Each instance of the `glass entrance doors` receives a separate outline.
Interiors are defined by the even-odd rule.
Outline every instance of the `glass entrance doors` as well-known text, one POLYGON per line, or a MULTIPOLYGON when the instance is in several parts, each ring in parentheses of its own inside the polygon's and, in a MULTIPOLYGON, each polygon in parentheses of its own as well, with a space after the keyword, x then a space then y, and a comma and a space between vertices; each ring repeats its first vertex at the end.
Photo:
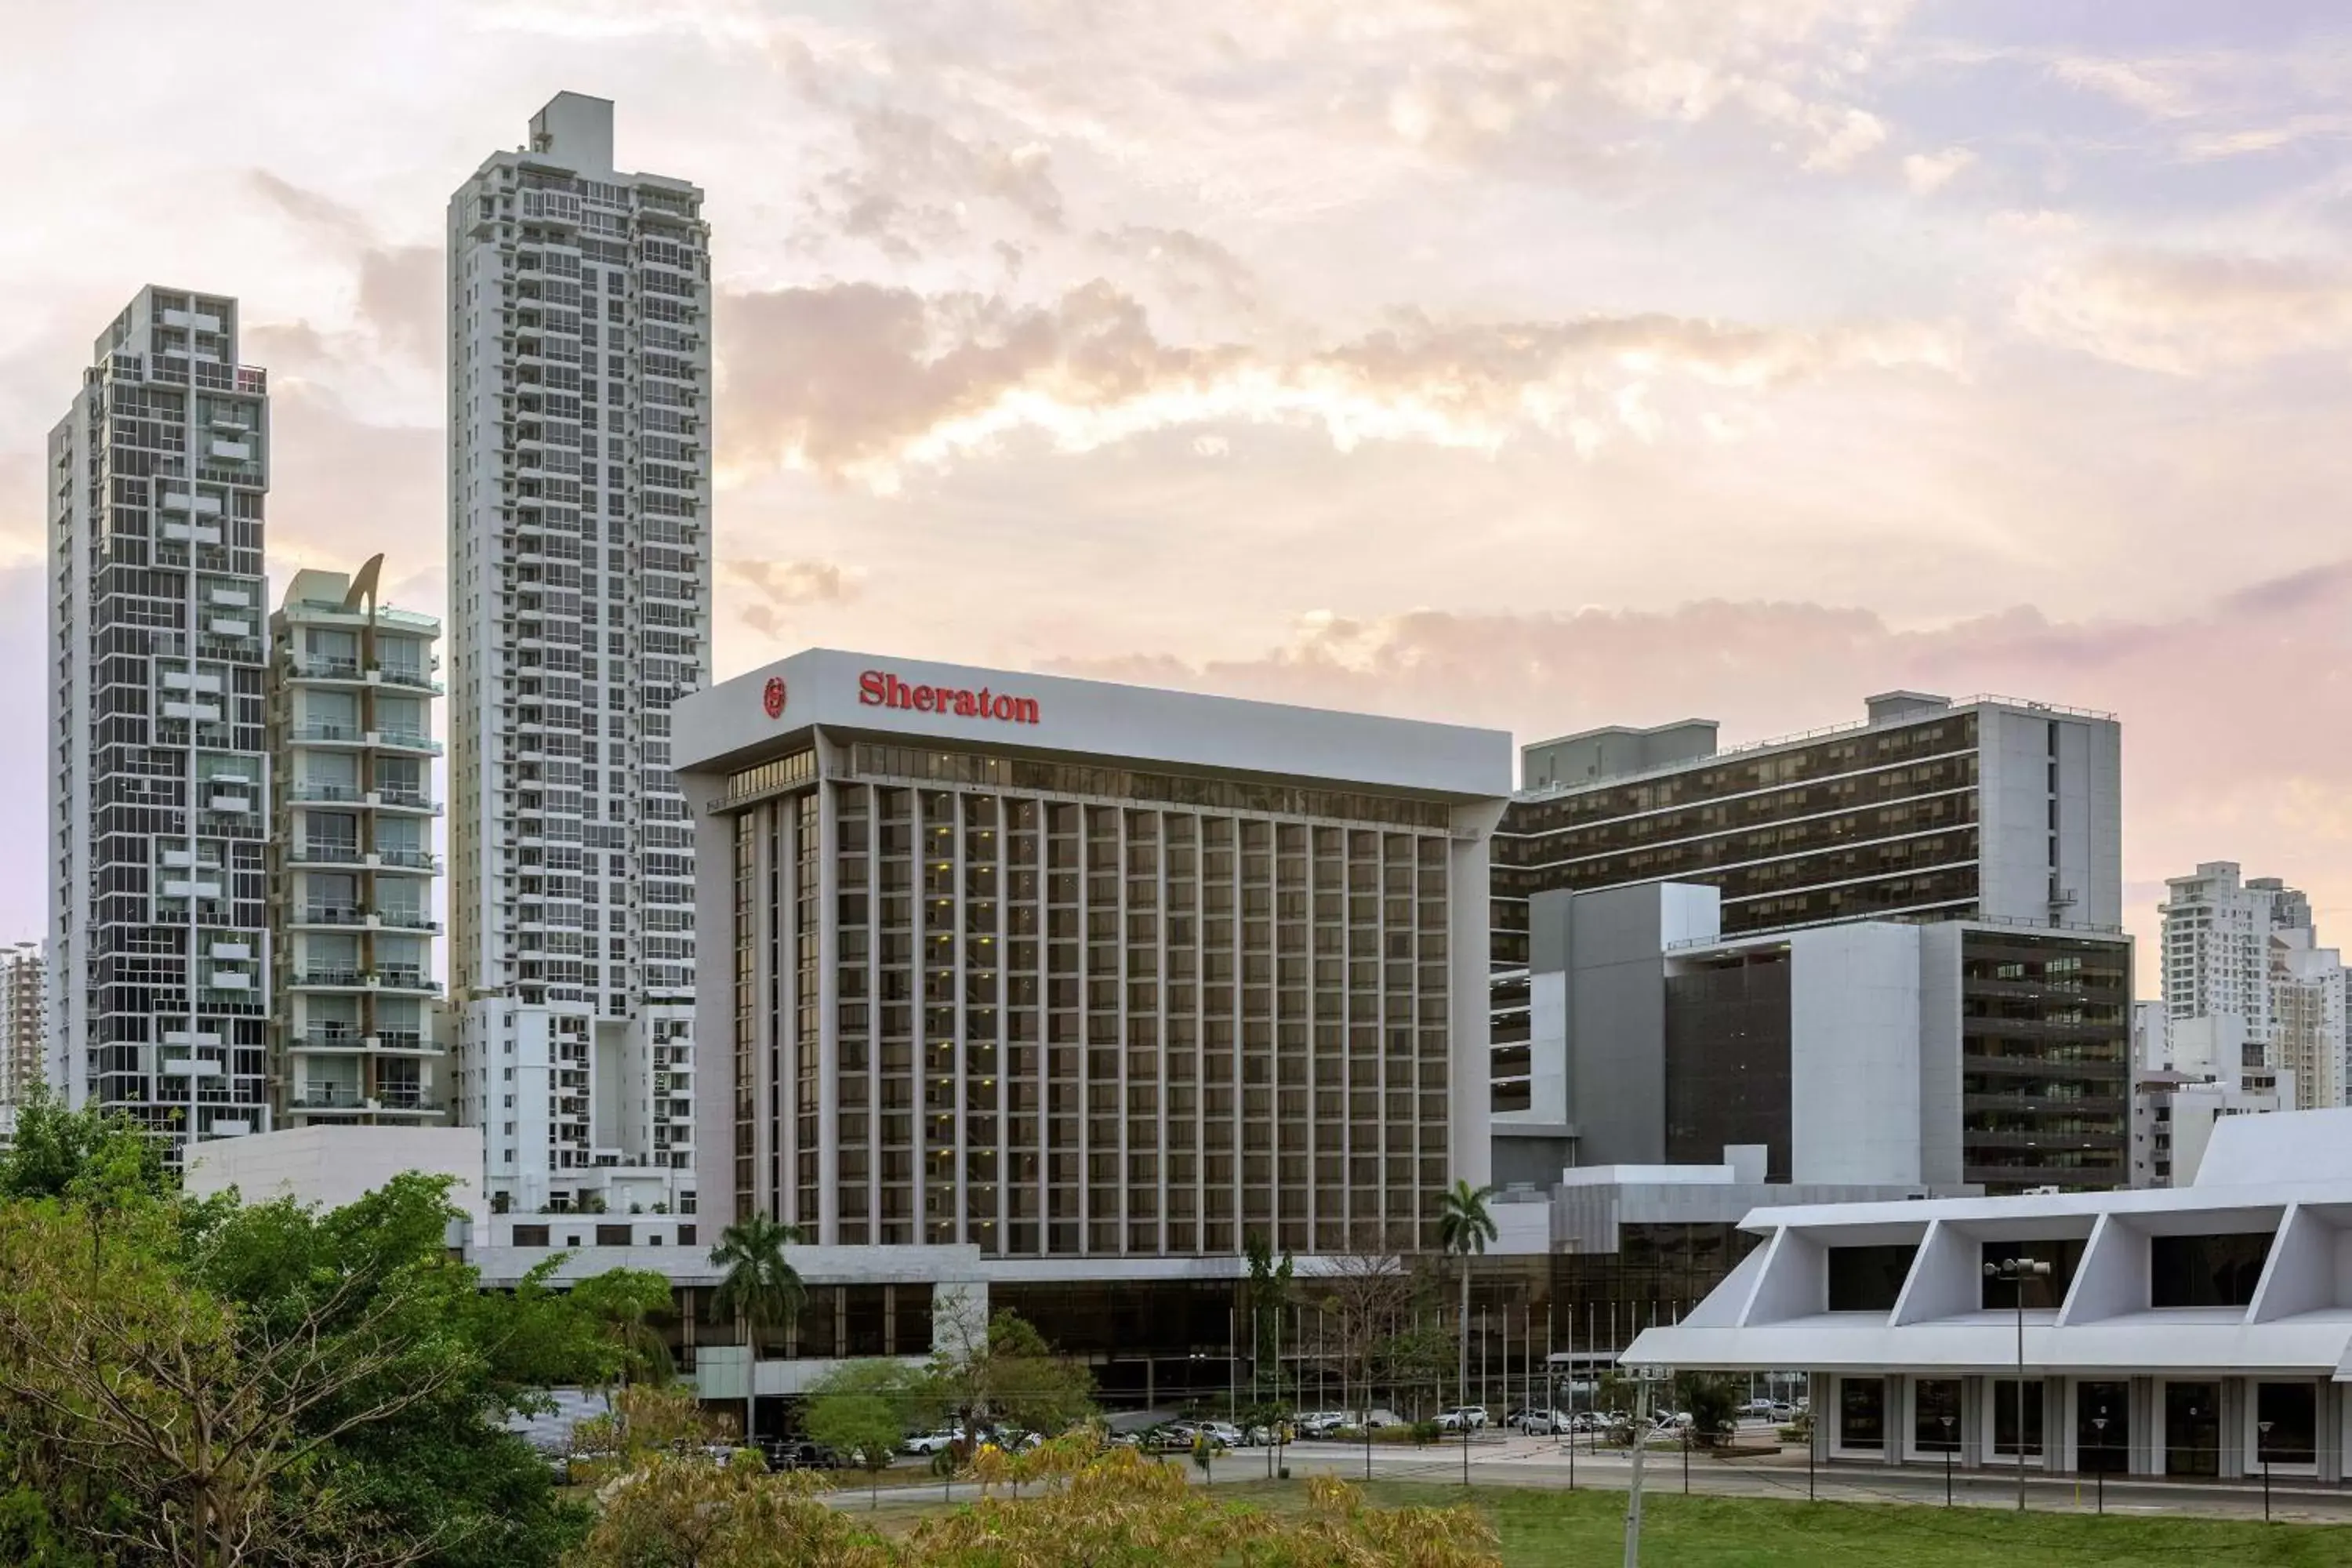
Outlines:
POLYGON ((2077 1384, 2076 1435, 2077 1470, 2081 1473, 2125 1473, 2128 1468, 2129 1384, 2121 1382, 2103 1383, 2087 1382, 2077 1384))

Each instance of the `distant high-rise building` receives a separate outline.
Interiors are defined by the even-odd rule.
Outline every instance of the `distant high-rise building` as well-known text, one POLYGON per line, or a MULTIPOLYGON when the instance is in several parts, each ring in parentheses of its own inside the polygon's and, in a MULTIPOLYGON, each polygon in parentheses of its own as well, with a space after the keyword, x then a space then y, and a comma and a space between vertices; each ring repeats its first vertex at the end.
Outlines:
POLYGON ((178 1143, 269 1127, 266 1033, 270 1007, 264 864, 268 768, 264 734, 263 546, 269 435, 265 373, 238 363, 238 307, 234 299, 149 287, 98 337, 81 388, 48 446, 50 701, 47 766, 51 828, 48 1081, 71 1102, 118 1110, 178 1143))
POLYGON ((2177 1039, 2195 1039, 2201 1053, 2218 1053, 2216 1070, 2239 1068, 2254 1091, 2276 1089, 2288 1108, 2307 1109, 2344 1105, 2352 1088, 2347 1059, 2347 978, 2339 950, 2319 946, 2308 899, 2276 878, 2244 879, 2238 862, 2201 862, 2191 875, 2168 879, 2168 900, 2160 908, 2163 952, 2162 985, 2168 1031, 2177 1039))
POLYGON ((432 790, 432 757, 442 749, 431 733, 438 619, 379 603, 380 554, 352 576, 311 569, 297 573, 270 626, 273 672, 268 718, 272 763, 270 914, 278 1007, 272 1064, 280 1124, 439 1124, 448 1114, 446 1065, 436 1026, 440 984, 434 974, 435 821, 442 809, 432 790))
POLYGON ((709 264, 700 189, 679 179, 615 171, 611 102, 563 92, 533 117, 527 148, 493 154, 453 195, 448 212, 450 572, 453 628, 451 1006, 457 1023, 459 1121, 486 1129, 488 1191, 514 1210, 693 1204, 694 857, 688 805, 670 770, 669 704, 709 679, 710 431, 709 264))
POLYGON ((13 1131, 15 1112, 35 1088, 43 1083, 47 1016, 47 960, 41 942, 21 942, 0 951, 0 1131, 13 1131))

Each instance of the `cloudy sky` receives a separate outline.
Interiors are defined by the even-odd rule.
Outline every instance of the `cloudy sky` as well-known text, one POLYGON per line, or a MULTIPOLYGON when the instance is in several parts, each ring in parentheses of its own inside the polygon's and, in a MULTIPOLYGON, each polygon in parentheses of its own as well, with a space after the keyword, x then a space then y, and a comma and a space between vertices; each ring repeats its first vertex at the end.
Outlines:
POLYGON ((94 335, 144 281, 236 293, 276 395, 272 577, 383 550, 404 603, 442 601, 441 228, 447 193, 561 89, 616 99, 620 163, 705 185, 719 280, 718 668, 722 676, 812 642, 1079 672, 1506 726, 1527 740, 1598 724, 1715 716, 1738 741, 1847 720, 1882 688, 2002 692, 2119 712, 2126 723, 2127 903, 2145 935, 2165 877, 2212 858, 2296 880, 2352 942, 2352 713, 2346 689, 2352 476, 2352 14, 2312 0, 412 0, 380 7, 255 0, 233 10, 118 0, 101 7, 11 6, 0 115, 16 193, 0 247, 0 649, 25 677, 0 692, 0 939, 40 928, 41 439, 66 407, 94 335))

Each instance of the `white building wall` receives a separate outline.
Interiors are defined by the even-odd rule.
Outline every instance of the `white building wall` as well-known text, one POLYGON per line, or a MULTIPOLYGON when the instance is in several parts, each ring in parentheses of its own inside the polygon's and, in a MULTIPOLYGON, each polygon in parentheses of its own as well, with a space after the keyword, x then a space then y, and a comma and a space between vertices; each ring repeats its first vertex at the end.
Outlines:
POLYGON ((1921 1175, 1920 959, 1916 928, 1896 924, 1862 923, 1791 933, 1790 1026, 1791 1178, 1797 1184, 1895 1184, 1920 1182, 1921 1175))

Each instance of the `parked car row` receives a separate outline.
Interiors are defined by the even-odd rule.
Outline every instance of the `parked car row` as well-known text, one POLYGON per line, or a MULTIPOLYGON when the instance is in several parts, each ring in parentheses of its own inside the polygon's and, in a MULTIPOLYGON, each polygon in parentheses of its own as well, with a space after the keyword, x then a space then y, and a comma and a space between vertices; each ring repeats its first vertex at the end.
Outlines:
MULTIPOLYGON (((951 1448, 966 1447, 968 1436, 964 1427, 959 1425, 911 1436, 902 1444, 901 1452, 919 1458, 928 1458, 951 1448)), ((977 1429, 977 1441, 1008 1450, 1025 1449, 1038 1446, 1044 1439, 1040 1435, 1011 1426, 984 1426, 977 1429)))

